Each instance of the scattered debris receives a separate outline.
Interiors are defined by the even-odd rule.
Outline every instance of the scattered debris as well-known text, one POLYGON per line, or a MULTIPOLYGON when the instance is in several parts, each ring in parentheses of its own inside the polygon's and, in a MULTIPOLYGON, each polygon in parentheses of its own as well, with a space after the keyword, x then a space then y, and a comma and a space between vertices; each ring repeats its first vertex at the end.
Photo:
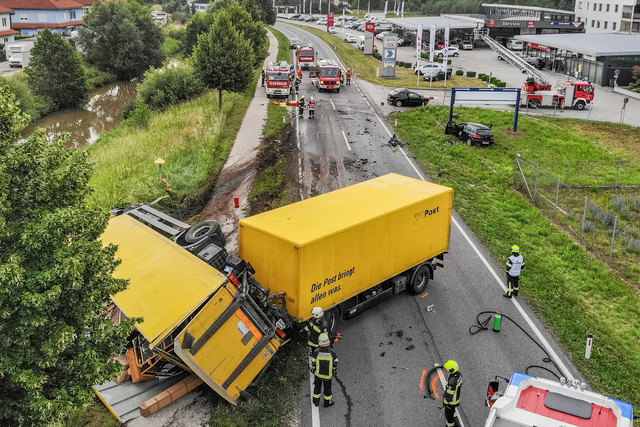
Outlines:
POLYGON ((413 345, 411 345, 405 348, 405 349, 409 351, 415 348, 415 346, 413 345))
POLYGON ((380 355, 380 357, 384 357, 386 352, 382 352, 380 355))
POLYGON ((428 306, 427 306, 426 310, 428 311, 426 312, 431 312, 433 310, 434 306, 433 304, 428 306))
POLYGON ((385 336, 386 337, 388 337, 392 335, 394 333, 392 332, 388 332, 390 333, 386 333, 385 336))
POLYGON ((393 342, 391 341, 388 342, 389 345, 393 345, 393 342))
POLYGON ((401 338, 403 337, 404 333, 402 330, 399 330, 395 332, 398 337, 401 338))
POLYGON ((412 338, 408 337, 404 339, 407 341, 410 342, 412 341, 412 338))
POLYGON ((366 117, 366 121, 371 122, 371 119, 368 117, 366 117))

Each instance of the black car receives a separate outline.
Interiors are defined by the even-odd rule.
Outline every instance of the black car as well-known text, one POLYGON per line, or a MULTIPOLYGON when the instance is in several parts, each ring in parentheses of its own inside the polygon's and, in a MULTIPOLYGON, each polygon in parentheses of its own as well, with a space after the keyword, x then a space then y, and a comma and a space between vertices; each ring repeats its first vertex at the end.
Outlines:
POLYGON ((295 38, 291 38, 290 41, 290 49, 296 49, 299 44, 301 43, 299 39, 295 38))
POLYGON ((431 97, 425 96, 415 92, 411 91, 406 88, 399 88, 395 89, 388 93, 387 98, 388 103, 394 105, 398 107, 403 106, 422 106, 427 105, 430 99, 434 99, 431 97))
POLYGON ((489 146, 494 144, 494 136, 491 127, 481 124, 469 122, 464 122, 455 124, 454 132, 458 139, 465 142, 470 146, 478 144, 478 145, 489 146))
MULTIPOLYGON (((445 79, 445 73, 443 69, 439 68, 436 68, 423 73, 423 79, 427 81, 436 81, 445 79)), ((452 68, 447 68, 446 77, 448 79, 450 79, 452 75, 452 68)))

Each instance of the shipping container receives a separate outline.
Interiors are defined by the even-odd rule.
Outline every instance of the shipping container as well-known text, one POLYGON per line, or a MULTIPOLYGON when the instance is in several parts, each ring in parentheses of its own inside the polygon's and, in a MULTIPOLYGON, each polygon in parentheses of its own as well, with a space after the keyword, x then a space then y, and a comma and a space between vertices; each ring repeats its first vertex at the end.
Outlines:
POLYGON ((307 320, 313 307, 320 306, 327 310, 385 281, 403 273, 446 252, 449 245, 453 197, 453 189, 397 174, 389 174, 384 176, 315 197, 241 220, 239 231, 239 244, 240 256, 251 263, 256 270, 255 278, 273 293, 286 292, 286 309, 299 322, 307 320))

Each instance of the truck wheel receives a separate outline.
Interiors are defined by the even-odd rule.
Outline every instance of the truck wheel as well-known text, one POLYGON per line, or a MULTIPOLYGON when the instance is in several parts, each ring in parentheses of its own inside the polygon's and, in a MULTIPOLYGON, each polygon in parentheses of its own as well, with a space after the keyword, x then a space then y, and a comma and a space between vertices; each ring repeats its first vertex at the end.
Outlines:
POLYGON ((528 101, 528 106, 531 108, 538 108, 540 104, 540 101, 537 99, 532 99, 528 101))
POLYGON ((268 99, 270 98, 270 94, 268 94, 266 95, 268 99))
POLYGON ((411 277, 411 280, 409 284, 409 289, 411 293, 415 294, 419 294, 423 292, 426 288, 430 279, 431 275, 431 270, 429 265, 425 263, 420 265, 414 272, 411 277))
POLYGON ((579 110, 584 110, 586 106, 585 102, 583 101, 579 101, 574 105, 574 109, 579 110))
POLYGON ((331 309, 327 312, 325 312, 325 319, 326 317, 329 333, 331 335, 335 335, 340 318, 340 312, 339 307, 336 306, 335 308, 331 309))
POLYGON ((209 221, 204 221, 192 227, 186 232, 184 237, 186 242, 191 243, 196 243, 204 238, 216 234, 222 238, 219 240, 226 240, 221 232, 221 228, 218 222, 213 220, 207 220, 209 221))

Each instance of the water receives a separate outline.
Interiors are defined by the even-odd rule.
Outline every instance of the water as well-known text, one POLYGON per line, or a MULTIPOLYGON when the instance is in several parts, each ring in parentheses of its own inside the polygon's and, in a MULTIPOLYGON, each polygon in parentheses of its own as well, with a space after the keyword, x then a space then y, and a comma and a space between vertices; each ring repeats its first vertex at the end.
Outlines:
POLYGON ((103 134, 116 128, 122 120, 122 114, 127 104, 136 97, 136 85, 128 82, 118 82, 100 88, 92 92, 90 101, 82 109, 64 110, 52 113, 24 130, 23 134, 25 138, 39 128, 46 128, 49 137, 55 137, 66 131, 71 134, 66 143, 66 147, 82 147, 92 144, 103 134))

